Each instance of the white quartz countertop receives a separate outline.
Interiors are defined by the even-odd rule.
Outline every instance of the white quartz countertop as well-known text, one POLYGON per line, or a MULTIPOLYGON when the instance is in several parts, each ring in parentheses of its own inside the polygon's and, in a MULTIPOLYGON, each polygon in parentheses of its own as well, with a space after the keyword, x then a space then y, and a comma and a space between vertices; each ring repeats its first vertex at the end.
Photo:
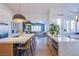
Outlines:
POLYGON ((52 34, 47 33, 50 38, 51 36, 51 39, 55 40, 58 44, 58 55, 61 56, 79 56, 79 50, 78 52, 79 48, 79 35, 74 35, 70 37, 65 36, 61 36, 57 37, 56 38, 51 35, 52 34))
POLYGON ((76 38, 64 36, 65 35, 61 36, 54 37, 49 33, 46 34, 49 36, 49 37, 57 42, 72 42, 79 41, 78 37, 76 40, 76 38))
POLYGON ((0 43, 24 43, 35 35, 36 34, 27 34, 17 37, 11 37, 0 39, 0 43))

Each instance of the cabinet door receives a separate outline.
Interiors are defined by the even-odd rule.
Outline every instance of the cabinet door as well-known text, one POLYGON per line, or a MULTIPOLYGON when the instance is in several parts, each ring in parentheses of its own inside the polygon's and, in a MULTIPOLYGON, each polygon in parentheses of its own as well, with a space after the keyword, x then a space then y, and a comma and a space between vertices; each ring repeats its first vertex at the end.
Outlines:
POLYGON ((12 56, 13 54, 13 44, 9 43, 0 43, 0 56, 12 56))
POLYGON ((48 46, 51 51, 52 48, 52 42, 50 38, 48 38, 48 46))
POLYGON ((58 51, 55 49, 54 45, 54 41, 51 41, 54 39, 48 38, 48 43, 47 43, 50 51, 52 52, 52 55, 57 56, 58 55, 58 51))

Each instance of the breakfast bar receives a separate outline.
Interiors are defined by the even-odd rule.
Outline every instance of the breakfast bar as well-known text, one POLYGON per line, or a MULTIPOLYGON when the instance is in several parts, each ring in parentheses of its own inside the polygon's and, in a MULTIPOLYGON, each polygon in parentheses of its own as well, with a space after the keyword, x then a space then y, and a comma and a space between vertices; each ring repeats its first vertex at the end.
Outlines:
POLYGON ((36 40, 34 38, 35 34, 25 34, 25 35, 17 37, 11 37, 0 39, 0 56, 12 56, 16 53, 18 53, 14 51, 14 45, 17 44, 23 44, 28 43, 26 42, 30 40, 30 39, 34 40, 32 39, 36 40))

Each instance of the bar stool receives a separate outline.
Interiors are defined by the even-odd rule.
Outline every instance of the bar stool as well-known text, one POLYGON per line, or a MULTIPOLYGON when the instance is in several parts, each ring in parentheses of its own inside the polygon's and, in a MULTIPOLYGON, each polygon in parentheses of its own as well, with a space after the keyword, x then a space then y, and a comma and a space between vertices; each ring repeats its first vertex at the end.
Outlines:
POLYGON ((20 46, 19 47, 17 47, 17 56, 19 55, 19 52, 22 52, 21 54, 23 53, 23 56, 27 55, 27 56, 31 56, 29 55, 31 53, 31 55, 33 55, 32 45, 31 45, 31 40, 28 40, 25 44, 20 44, 20 46), (29 50, 31 50, 29 51, 29 50), (29 53, 29 52, 31 52, 29 53), (24 54, 25 53, 25 54, 24 54))
POLYGON ((35 49, 36 43, 34 38, 32 38, 32 42, 33 52, 35 49))

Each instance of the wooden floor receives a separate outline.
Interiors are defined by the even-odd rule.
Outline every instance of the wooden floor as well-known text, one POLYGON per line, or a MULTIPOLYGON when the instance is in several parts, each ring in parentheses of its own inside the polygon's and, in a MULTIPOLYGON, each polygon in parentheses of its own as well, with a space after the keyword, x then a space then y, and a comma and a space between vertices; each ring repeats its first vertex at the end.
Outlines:
POLYGON ((36 37, 36 48, 34 54, 34 56, 52 56, 52 54, 48 47, 47 42, 47 38, 45 37, 36 37))

